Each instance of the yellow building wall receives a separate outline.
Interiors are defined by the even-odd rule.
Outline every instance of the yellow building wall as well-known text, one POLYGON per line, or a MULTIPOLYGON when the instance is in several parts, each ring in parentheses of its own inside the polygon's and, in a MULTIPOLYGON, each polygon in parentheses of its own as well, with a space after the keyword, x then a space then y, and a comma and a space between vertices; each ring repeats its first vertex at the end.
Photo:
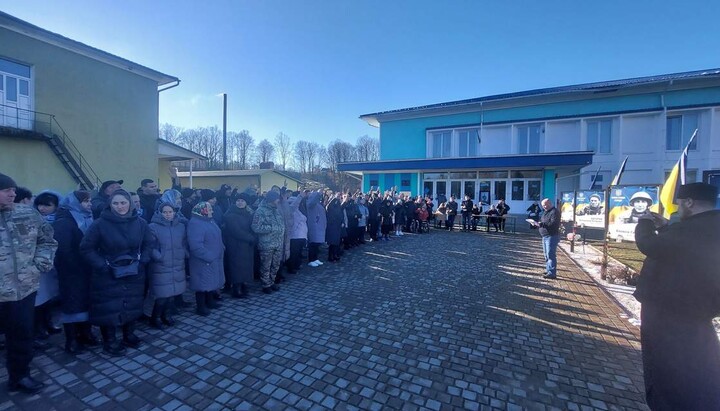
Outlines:
MULTIPOLYGON (((156 82, 132 73, 19 34, 0 28, 0 56, 32 66, 34 111, 52 114, 98 175, 101 180, 125 179, 124 188, 135 190, 143 178, 158 179, 157 143, 158 129, 158 95, 156 82)), ((19 173, 27 177, 26 185, 33 187, 44 186, 48 183, 59 184, 54 189, 65 191, 74 188, 74 180, 57 177, 58 172, 67 173, 63 167, 58 168, 32 157, 42 151, 33 142, 26 145, 10 143, 7 138, 0 138, 0 159, 4 172, 11 175, 19 173), (15 162, 5 162, 8 157, 23 158, 34 166, 35 172, 31 174, 15 162)), ((48 146, 42 158, 53 155, 48 146)))
POLYGON ((76 183, 44 141, 30 140, 23 140, 14 138, 2 137, 0 141, 0 172, 13 178, 18 185, 29 188, 35 195, 44 189, 54 189, 64 194, 76 189, 76 183))
POLYGON ((163 191, 172 188, 172 181, 168 171, 171 165, 170 161, 160 159, 158 162, 158 178, 156 181, 159 188, 163 191))
POLYGON ((284 186, 293 191, 298 191, 299 183, 291 179, 276 173, 266 173, 262 175, 262 191, 266 191, 271 189, 273 185, 277 185, 279 188, 284 186))

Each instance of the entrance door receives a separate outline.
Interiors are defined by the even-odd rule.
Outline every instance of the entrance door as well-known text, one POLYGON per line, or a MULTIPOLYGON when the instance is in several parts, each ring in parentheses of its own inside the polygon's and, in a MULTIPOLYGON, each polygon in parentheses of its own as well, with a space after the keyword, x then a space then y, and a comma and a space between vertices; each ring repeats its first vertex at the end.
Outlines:
POLYGON ((501 199, 507 200, 506 192, 507 184, 506 180, 494 180, 493 200, 493 204, 495 204, 501 199))
POLYGON ((454 196, 457 200, 461 199, 462 197, 462 181, 456 180, 452 180, 450 183, 450 195, 454 196))
POLYGON ((464 195, 469 195, 471 199, 475 202, 477 198, 476 191, 476 181, 474 180, 465 180, 464 183, 462 200, 464 200, 464 195))
POLYGON ((490 204, 491 198, 491 181, 480 181, 478 185, 479 198, 478 196, 479 201, 486 205, 490 204))
POLYGON ((447 202, 448 197, 447 194, 447 182, 445 181, 437 181, 436 184, 436 190, 435 192, 438 200, 438 204, 441 202, 447 202))

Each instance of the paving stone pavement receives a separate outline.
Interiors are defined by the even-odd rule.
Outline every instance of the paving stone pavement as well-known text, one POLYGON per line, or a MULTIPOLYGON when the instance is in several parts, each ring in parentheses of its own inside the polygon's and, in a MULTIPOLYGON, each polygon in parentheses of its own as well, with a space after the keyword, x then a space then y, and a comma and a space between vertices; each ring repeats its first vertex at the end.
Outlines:
MULTIPOLYGON (((33 359, 34 373, 49 385, 38 395, 9 394, 4 383, 0 388, 0 410, 95 410, 290 409, 313 410, 450 409, 617 410, 644 409, 639 331, 622 318, 622 311, 566 256, 560 252, 558 281, 543 280, 540 238, 530 235, 447 232, 435 230, 429 234, 409 235, 386 242, 368 244, 346 252, 340 263, 304 268, 272 295, 261 295, 257 287, 249 300, 227 300, 206 319, 184 310, 177 318, 178 324, 164 332, 141 326, 139 333, 146 343, 123 358, 109 358, 97 351, 73 357, 62 352, 62 336, 52 337, 54 347, 33 359)), ((0 382, 7 379, 3 361, 0 382)))

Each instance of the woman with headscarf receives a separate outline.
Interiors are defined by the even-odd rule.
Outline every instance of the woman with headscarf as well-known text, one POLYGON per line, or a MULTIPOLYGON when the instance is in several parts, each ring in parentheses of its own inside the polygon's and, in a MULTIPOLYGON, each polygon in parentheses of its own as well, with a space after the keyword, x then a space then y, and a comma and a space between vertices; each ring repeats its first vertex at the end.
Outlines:
MULTIPOLYGON (((42 272, 40 276, 40 284, 35 301, 35 328, 37 339, 47 339, 48 334, 55 334, 60 333, 62 329, 54 324, 53 319, 53 315, 56 305, 56 299, 59 294, 59 289, 56 269, 54 268, 46 272, 42 272)), ((57 211, 62 198, 60 194, 46 189, 36 196, 33 203, 35 208, 42 216, 44 220, 54 226, 56 219, 57 211)), ((46 345, 40 341, 36 341, 36 348, 46 348, 46 345)))
POLYGON ((173 208, 176 214, 180 212, 183 205, 183 197, 180 191, 173 189, 167 189, 158 200, 155 206, 153 217, 157 214, 160 206, 164 204, 170 204, 173 208))
POLYGON ((83 237, 93 222, 91 197, 88 191, 74 191, 62 199, 56 215, 56 219, 53 225, 55 239, 58 243, 54 264, 58 275, 61 311, 66 340, 65 351, 71 354, 75 354, 84 351, 86 346, 99 346, 99 341, 92 333, 89 318, 89 291, 91 275, 91 268, 84 260, 80 252, 80 244, 83 237))
POLYGON ((189 255, 187 248, 186 228, 183 216, 177 211, 176 204, 168 202, 162 202, 155 213, 149 227, 155 238, 151 262, 149 266, 148 274, 150 281, 150 297, 154 298, 154 304, 150 321, 151 326, 158 329, 163 329, 163 325, 172 326, 175 322, 171 315, 172 301, 174 297, 182 294, 186 290, 185 260, 189 255))
POLYGON ((190 276, 190 289, 196 292, 197 315, 206 316, 210 314, 210 309, 219 307, 214 297, 215 292, 223 287, 224 281, 223 255, 224 249, 221 230, 214 221, 214 208, 209 202, 201 201, 192 209, 192 218, 188 221, 187 234, 190 256, 189 262, 190 276))
POLYGON ((130 195, 127 191, 120 189, 113 192, 109 197, 109 207, 103 210, 87 231, 80 244, 81 255, 92 268, 90 287, 90 304, 89 315, 90 323, 100 326, 103 339, 103 351, 112 356, 123 356, 127 347, 138 348, 142 341, 134 333, 136 321, 142 314, 145 285, 145 266, 151 255, 153 238, 145 220, 138 217, 137 211, 133 208, 130 195), (121 343, 116 337, 117 327, 122 327, 123 338, 121 343))
POLYGON ((327 226, 327 222, 326 211, 322 203, 322 194, 319 192, 310 192, 307 201, 307 206, 308 246, 308 265, 312 267, 317 267, 323 264, 319 259, 319 249, 321 245, 325 243, 325 239, 327 226))
POLYGON ((291 219, 292 223, 289 234, 290 242, 290 256, 286 263, 288 272, 295 275, 300 267, 302 258, 302 251, 306 244, 308 235, 307 217, 300 211, 299 207, 302 200, 300 196, 291 197, 288 201, 292 215, 291 219))
POLYGON ((255 246, 257 239, 251 227, 253 218, 253 213, 248 204, 251 199, 249 195, 243 192, 237 198, 224 216, 223 237, 226 247, 226 254, 228 262, 229 281, 232 288, 232 297, 237 298, 247 298, 249 285, 253 280, 255 246))

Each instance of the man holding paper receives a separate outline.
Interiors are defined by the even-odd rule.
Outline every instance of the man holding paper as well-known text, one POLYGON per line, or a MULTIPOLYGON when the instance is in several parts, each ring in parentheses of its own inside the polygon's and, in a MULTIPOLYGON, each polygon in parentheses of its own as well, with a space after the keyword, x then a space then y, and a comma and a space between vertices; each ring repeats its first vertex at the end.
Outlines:
POLYGON ((546 273, 542 278, 551 279, 555 279, 557 274, 557 259, 556 254, 560 238, 559 233, 561 219, 560 212, 548 198, 544 198, 541 203, 542 207, 545 211, 539 222, 529 219, 525 220, 535 228, 538 228, 542 237, 543 251, 546 263, 546 273))

